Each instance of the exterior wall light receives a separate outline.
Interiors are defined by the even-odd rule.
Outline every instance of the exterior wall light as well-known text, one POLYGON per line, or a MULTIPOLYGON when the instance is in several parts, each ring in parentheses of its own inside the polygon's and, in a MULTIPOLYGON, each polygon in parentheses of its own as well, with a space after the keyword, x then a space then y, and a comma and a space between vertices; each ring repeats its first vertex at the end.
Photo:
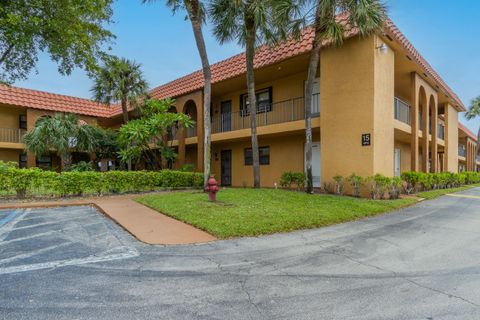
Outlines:
POLYGON ((388 46, 384 43, 377 47, 377 48, 382 54, 386 54, 388 51, 388 46))

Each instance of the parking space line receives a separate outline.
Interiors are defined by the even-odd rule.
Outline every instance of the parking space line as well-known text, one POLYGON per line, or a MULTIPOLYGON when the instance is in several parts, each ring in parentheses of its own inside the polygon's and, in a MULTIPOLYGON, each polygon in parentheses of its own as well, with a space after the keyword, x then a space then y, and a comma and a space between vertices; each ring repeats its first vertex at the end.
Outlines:
POLYGON ((476 199, 480 199, 480 196, 467 195, 459 194, 446 194, 447 196, 454 197, 465 198, 476 199))
POLYGON ((57 245, 51 246, 36 250, 35 251, 17 255, 9 258, 1 259, 0 260, 0 265, 8 263, 38 255, 39 254, 63 247, 72 244, 71 242, 66 242, 57 245))
POLYGON ((1 227, 11 221, 17 216, 20 211, 18 210, 16 210, 9 213, 8 213, 6 217, 0 220, 0 227, 1 227))

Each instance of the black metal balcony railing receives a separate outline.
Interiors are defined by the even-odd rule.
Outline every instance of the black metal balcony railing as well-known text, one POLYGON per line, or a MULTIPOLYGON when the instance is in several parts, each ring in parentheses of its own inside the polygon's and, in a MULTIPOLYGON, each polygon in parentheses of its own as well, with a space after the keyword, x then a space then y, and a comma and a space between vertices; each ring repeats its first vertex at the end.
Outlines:
POLYGON ((458 150, 458 152, 459 156, 466 157, 466 149, 464 145, 459 145, 458 150))
POLYGON ((437 134, 438 138, 443 139, 441 140, 445 140, 445 126, 443 124, 439 123, 438 126, 437 134))
MULTIPOLYGON (((257 112, 256 117, 256 123, 258 127, 263 126, 294 121, 305 119, 304 96, 283 101, 272 103, 271 108, 262 108, 266 111, 257 112)), ((238 130, 250 128, 250 117, 241 112, 233 112, 231 113, 218 115, 212 118, 212 133, 218 133, 238 130)), ((312 95, 312 117, 318 117, 320 113, 320 99, 319 94, 312 95)))
POLYGON ((410 113, 411 115, 411 108, 409 104, 396 97, 394 99, 394 115, 395 119, 400 121, 409 125, 411 124, 411 118, 410 113))
POLYGON ((23 137, 26 132, 27 131, 23 129, 5 128, 0 128, 0 142, 17 143, 22 143, 23 141, 23 137))

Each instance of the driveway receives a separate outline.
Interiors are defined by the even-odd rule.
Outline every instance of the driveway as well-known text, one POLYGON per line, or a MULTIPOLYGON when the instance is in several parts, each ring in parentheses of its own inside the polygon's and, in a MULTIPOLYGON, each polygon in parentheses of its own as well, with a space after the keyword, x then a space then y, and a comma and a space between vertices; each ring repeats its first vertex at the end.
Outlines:
POLYGON ((306 319, 480 319, 480 187, 461 193, 462 197, 447 196, 390 214, 326 228, 254 238, 220 241, 206 244, 164 247, 140 244, 116 225, 89 207, 0 211, 0 319, 306 319))

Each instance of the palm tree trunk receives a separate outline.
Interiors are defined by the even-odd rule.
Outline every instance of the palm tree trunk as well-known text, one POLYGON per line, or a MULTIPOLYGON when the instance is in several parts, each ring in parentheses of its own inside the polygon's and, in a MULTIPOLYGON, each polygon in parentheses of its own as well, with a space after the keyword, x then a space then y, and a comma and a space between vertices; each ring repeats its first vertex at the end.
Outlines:
MULTIPOLYGON (((190 0, 190 9, 188 12, 197 46, 198 51, 201 59, 204 77, 204 89, 203 104, 204 126, 204 185, 205 187, 210 176, 211 152, 211 118, 210 114, 211 96, 211 71, 201 26, 202 26, 202 19, 200 11, 200 5, 198 0, 190 0)), ((188 5, 184 6, 188 9, 188 5)))
POLYGON ((249 104, 248 108, 250 115, 251 136, 254 182, 254 188, 260 188, 260 170, 259 157, 258 140, 256 126, 256 115, 257 113, 255 89, 254 64, 255 45, 256 33, 254 20, 248 12, 245 15, 246 37, 246 60, 247 78, 248 100, 249 104))
POLYGON ((477 160, 477 156, 479 152, 480 148, 480 126, 477 135, 477 141, 475 150, 474 159, 474 170, 477 171, 478 171, 477 160))
MULTIPOLYGON (((124 124, 128 123, 129 119, 128 110, 127 100, 124 98, 122 98, 121 103, 123 118, 123 122, 124 124)), ((131 160, 128 160, 127 163, 127 170, 130 171, 132 170, 132 164, 131 160)))
POLYGON ((315 28, 315 35, 312 46, 312 50, 310 56, 305 92, 305 113, 306 135, 306 153, 305 157, 306 165, 306 172, 307 184, 306 193, 313 193, 313 184, 312 161, 312 138, 311 115, 311 109, 313 89, 319 63, 321 44, 320 25, 321 27, 321 7, 318 2, 316 13, 314 28, 315 28))

